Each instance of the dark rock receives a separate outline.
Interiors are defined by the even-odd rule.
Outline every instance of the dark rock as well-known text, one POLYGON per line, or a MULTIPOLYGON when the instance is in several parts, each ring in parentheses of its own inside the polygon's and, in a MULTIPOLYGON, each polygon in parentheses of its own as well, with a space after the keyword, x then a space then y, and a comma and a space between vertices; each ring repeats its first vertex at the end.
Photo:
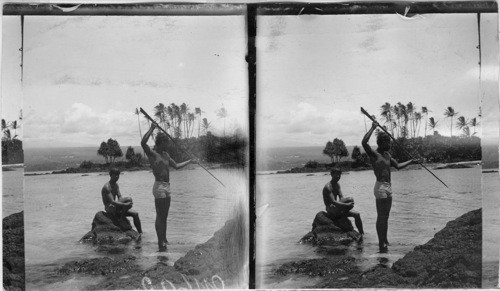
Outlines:
MULTIPOLYGON (((129 220, 125 216, 115 217, 103 211, 99 211, 95 216, 92 223, 92 230, 82 237, 81 242, 92 243, 98 245, 106 245, 127 244, 133 241, 138 241, 140 237, 139 233, 133 230, 129 220)), ((107 252, 108 248, 103 247, 97 250, 103 250, 107 252)))
POLYGON ((349 249, 347 246, 341 245, 339 246, 320 246, 317 250, 316 252, 321 254, 338 255, 345 255, 349 249))
POLYGON ((298 243, 307 243, 320 246, 325 245, 335 246, 336 245, 348 245, 354 241, 356 241, 360 238, 360 234, 355 231, 350 220, 346 217, 333 220, 328 217, 326 212, 322 211, 317 214, 312 225, 312 231, 304 236, 298 243))
POLYGON ((311 277, 323 277, 331 275, 337 275, 343 276, 346 274, 352 273, 356 268, 354 263, 355 259, 351 257, 345 256, 339 256, 331 258, 314 259, 296 262, 286 263, 279 267, 275 272, 277 275, 284 276, 290 274, 302 274, 307 275, 311 277))
POLYGON ((86 260, 75 261, 67 263, 57 270, 57 274, 67 275, 75 273, 78 273, 90 275, 103 275, 103 276, 115 273, 118 273, 126 271, 138 270, 138 266, 136 262, 136 258, 130 254, 126 256, 108 257, 100 258, 84 259, 86 260))
MULTIPOLYGON (((322 259, 316 259, 287 263, 279 267, 274 273, 279 276, 297 273, 313 276, 320 276, 325 277, 323 281, 313 286, 299 286, 303 288, 429 288, 480 288, 482 279, 482 227, 481 208, 465 214, 450 222, 427 243, 416 247, 401 259, 395 262, 391 269, 382 263, 367 271, 363 272, 358 268, 354 258, 340 255, 341 251, 338 247, 323 246, 317 251, 329 254, 336 254, 322 259)), ((313 235, 311 231, 308 237, 310 240, 313 235)))
POLYGON ((24 223, 23 212, 19 212, 4 218, 2 222, 3 228, 3 284, 4 290, 25 290, 25 264, 24 241, 24 223))
POLYGON ((401 276, 414 278, 414 283, 420 287, 443 288, 481 288, 482 255, 482 225, 481 210, 477 209, 462 216, 453 221, 447 223, 445 228, 435 234, 434 238, 425 244, 417 247, 403 258, 394 263, 392 269, 401 276))
POLYGON ((105 279, 96 285, 89 287, 93 290, 114 289, 156 289, 160 290, 169 289, 222 289, 230 287, 237 288, 244 287, 248 282, 244 281, 245 275, 244 265, 248 262, 246 243, 248 239, 244 211, 239 216, 230 220, 206 242, 196 246, 194 250, 189 251, 186 255, 175 262, 174 267, 167 265, 165 261, 161 260, 153 267, 141 272, 121 272, 108 274, 105 279))

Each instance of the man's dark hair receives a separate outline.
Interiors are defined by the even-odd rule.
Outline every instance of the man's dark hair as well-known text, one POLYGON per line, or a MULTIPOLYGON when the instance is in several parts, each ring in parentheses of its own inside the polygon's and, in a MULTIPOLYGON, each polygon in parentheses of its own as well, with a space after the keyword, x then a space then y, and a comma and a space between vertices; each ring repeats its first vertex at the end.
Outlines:
POLYGON ((109 173, 109 175, 113 175, 117 174, 115 175, 120 175, 120 173, 121 173, 119 169, 115 168, 110 168, 109 173))
POLYGON ((389 135, 384 132, 379 132, 377 136, 377 145, 379 145, 384 142, 389 142, 390 144, 391 139, 389 135))
POLYGON ((341 174, 342 172, 342 171, 339 167, 335 167, 331 169, 330 172, 331 175, 337 173, 341 174))
POLYGON ((165 144, 168 142, 168 137, 165 133, 159 132, 156 137, 155 141, 155 145, 158 146, 165 144))

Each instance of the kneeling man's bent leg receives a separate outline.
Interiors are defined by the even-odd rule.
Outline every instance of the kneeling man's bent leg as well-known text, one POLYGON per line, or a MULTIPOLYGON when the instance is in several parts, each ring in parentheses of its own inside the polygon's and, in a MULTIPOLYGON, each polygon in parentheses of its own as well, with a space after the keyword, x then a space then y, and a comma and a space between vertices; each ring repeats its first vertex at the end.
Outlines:
POLYGON ((362 222, 359 212, 353 211, 352 210, 347 213, 348 218, 349 217, 353 217, 355 220, 355 224, 360 234, 364 234, 362 222))
POLYGON ((141 223, 139 218, 139 214, 136 211, 132 210, 129 209, 126 213, 125 215, 133 218, 133 222, 135 227, 136 227, 137 231, 142 234, 142 230, 141 223))

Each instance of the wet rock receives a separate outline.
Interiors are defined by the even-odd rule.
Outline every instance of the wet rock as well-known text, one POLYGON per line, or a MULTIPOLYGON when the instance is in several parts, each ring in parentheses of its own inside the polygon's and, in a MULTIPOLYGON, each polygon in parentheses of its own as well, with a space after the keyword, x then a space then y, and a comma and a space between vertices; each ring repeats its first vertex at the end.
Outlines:
POLYGON ((25 290, 25 264, 24 241, 24 223, 23 212, 19 212, 4 218, 2 222, 3 228, 3 286, 4 290, 25 290))
POLYGON ((78 261, 74 261, 67 263, 57 270, 57 274, 66 275, 77 273, 91 275, 107 275, 115 273, 122 273, 128 271, 138 270, 138 266, 136 263, 136 258, 132 255, 123 256, 109 257, 87 259, 78 261))
POLYGON ((206 242, 197 246, 183 257, 176 261, 173 267, 166 263, 165 257, 159 256, 159 262, 154 266, 144 271, 137 272, 129 271, 108 274, 105 279, 97 284, 88 288, 92 290, 116 289, 153 289, 157 290, 174 289, 209 289, 242 288, 247 287, 248 281, 245 265, 248 261, 248 250, 246 246, 248 238, 244 212, 229 221, 206 242))
POLYGON ((314 259, 296 262, 286 263, 279 267, 275 272, 278 275, 283 276, 291 274, 300 274, 307 275, 311 277, 323 277, 331 275, 344 276, 353 272, 357 269, 355 263, 355 259, 351 257, 347 256, 339 256, 332 258, 314 259))
MULTIPOLYGON (((313 286, 299 286, 303 288, 435 288, 480 288, 482 279, 482 225, 481 208, 465 214, 449 223, 430 240, 426 244, 419 246, 396 262, 389 269, 385 264, 380 264, 375 267, 363 272, 358 268, 355 259, 339 255, 318 259, 299 261, 284 264, 275 271, 276 276, 284 276, 294 273, 325 277, 321 282, 313 286)), ((338 252, 334 247, 325 246, 317 249, 321 252, 338 252)), ((311 234, 309 238, 315 236, 311 234)))
POLYGON ((360 238, 360 234, 356 231, 355 231, 351 222, 346 216, 335 220, 330 219, 324 211, 317 213, 312 225, 312 231, 305 235, 298 243, 306 243, 320 246, 325 245, 335 246, 336 245, 348 245, 360 238))
MULTIPOLYGON (((92 230, 82 237, 81 242, 90 243, 102 246, 103 245, 108 245, 127 244, 133 241, 137 241, 141 238, 137 231, 133 230, 129 220, 125 216, 115 217, 103 211, 99 211, 95 216, 92 223, 92 230)), ((102 250, 106 252, 110 248, 101 247, 97 250, 102 250)))
POLYGON ((445 228, 435 234, 434 238, 425 244, 417 247, 394 264, 392 268, 399 275, 406 277, 412 277, 415 284, 419 287, 446 288, 477 288, 481 287, 482 255, 482 221, 481 210, 479 209, 463 215, 455 220, 448 222, 445 228))
POLYGON ((344 255, 348 252, 349 248, 347 246, 341 245, 339 246, 320 246, 317 250, 316 252, 320 254, 337 255, 344 255))

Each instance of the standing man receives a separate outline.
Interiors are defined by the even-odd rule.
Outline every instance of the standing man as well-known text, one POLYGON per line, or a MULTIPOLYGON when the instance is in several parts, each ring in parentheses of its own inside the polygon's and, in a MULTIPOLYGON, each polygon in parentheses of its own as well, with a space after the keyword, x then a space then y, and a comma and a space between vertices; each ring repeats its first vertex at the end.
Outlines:
POLYGON ((338 181, 339 181, 342 173, 340 168, 333 168, 330 172, 332 179, 324 187, 322 192, 323 196, 323 200, 325 205, 328 216, 333 220, 342 217, 353 217, 355 220, 355 224, 358 230, 361 235, 359 241, 361 241, 364 234, 362 222, 359 212, 350 210, 354 207, 354 203, 353 199, 348 197, 344 198, 338 181))
POLYGON ((123 198, 120 192, 119 186, 117 182, 120 176, 120 171, 114 167, 109 170, 110 180, 103 187, 101 191, 102 199, 106 212, 113 216, 117 217, 123 215, 132 217, 134 225, 139 233, 142 234, 141 221, 140 223, 139 215, 137 212, 130 209, 133 205, 132 199, 128 197, 123 198))
POLYGON ((379 132, 377 136, 377 148, 374 152, 368 143, 368 142, 373 132, 379 125, 377 122, 373 122, 371 129, 367 132, 362 140, 362 146, 370 159, 376 179, 374 190, 374 194, 376 199, 376 204, 377 214, 376 227, 379 243, 379 248, 380 252, 387 252, 389 243, 387 237, 389 215, 392 204, 391 173, 391 166, 399 170, 413 163, 417 163, 417 160, 409 160, 403 163, 399 163, 391 157, 389 151, 391 148, 391 140, 389 135, 383 132, 379 132))
POLYGON ((156 137, 154 151, 146 144, 157 125, 153 122, 150 128, 141 141, 141 145, 144 151, 147 156, 155 178, 153 189, 153 195, 155 199, 156 218, 155 223, 155 227, 158 239, 159 252, 166 252, 168 242, 166 237, 167 225, 167 219, 171 201, 169 173, 169 165, 176 169, 179 169, 187 165, 193 161, 191 159, 181 163, 176 163, 169 155, 167 151, 168 137, 165 133, 159 132, 156 137))

